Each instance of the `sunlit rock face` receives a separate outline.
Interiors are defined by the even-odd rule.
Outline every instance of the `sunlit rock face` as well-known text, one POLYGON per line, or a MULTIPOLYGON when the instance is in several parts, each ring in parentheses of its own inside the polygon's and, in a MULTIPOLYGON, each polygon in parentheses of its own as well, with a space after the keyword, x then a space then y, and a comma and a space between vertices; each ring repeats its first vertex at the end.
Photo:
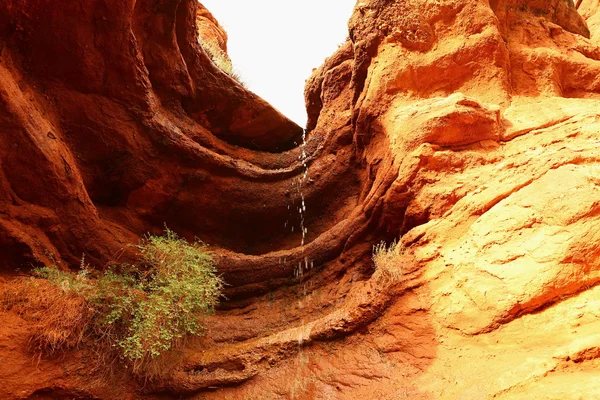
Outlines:
POLYGON ((227 47, 228 37, 227 33, 208 9, 199 3, 197 12, 196 23, 199 38, 202 39, 215 42, 224 52, 227 52, 227 47))
POLYGON ((164 224, 190 238, 195 235, 213 245, 229 289, 220 311, 209 320, 205 337, 190 342, 161 378, 143 385, 123 371, 118 388, 89 368, 87 350, 66 354, 60 363, 45 359, 32 366, 27 349, 27 324, 13 313, 2 313, 10 324, 0 332, 1 354, 12 361, 1 365, 5 398, 38 398, 42 395, 110 399, 160 396, 217 399, 334 399, 597 398, 598 331, 600 222, 600 57, 597 0, 583 0, 578 12, 570 1, 360 0, 349 23, 349 39, 307 81, 305 97, 309 116, 307 142, 301 145, 300 129, 216 68, 197 44, 198 31, 226 41, 225 32, 192 1, 93 1, 72 7, 37 1, 14 0, 0 4, 0 82, 1 158, 0 237, 5 265, 44 259, 47 249, 74 263, 84 251, 99 267, 148 230, 158 230, 164 224), (372 245, 400 238, 406 252, 396 262, 403 272, 402 281, 392 281, 373 269, 372 245))

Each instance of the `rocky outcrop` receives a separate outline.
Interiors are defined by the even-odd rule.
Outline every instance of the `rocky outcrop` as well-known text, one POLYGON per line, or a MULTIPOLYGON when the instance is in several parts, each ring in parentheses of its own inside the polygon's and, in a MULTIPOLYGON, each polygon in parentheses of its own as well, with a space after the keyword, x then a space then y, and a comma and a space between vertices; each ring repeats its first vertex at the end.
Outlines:
MULTIPOLYGON (((205 211, 215 208, 230 209, 245 207, 257 188, 244 190, 225 206, 221 201, 223 186, 205 185, 220 174, 226 180, 256 180, 260 175, 274 175, 251 162, 244 162, 248 148, 277 151, 292 147, 301 137, 302 130, 261 99, 244 88, 216 67, 199 47, 195 22, 197 5, 194 1, 124 2, 91 1, 84 6, 32 1, 7 1, 0 6, 1 60, 0 68, 2 136, 2 186, 0 244, 10 252, 2 254, 3 265, 47 261, 48 252, 73 262, 84 254, 99 265, 117 257, 125 245, 145 231, 156 229, 166 221, 183 232, 212 232, 217 235, 230 236, 221 228, 245 213, 213 213, 205 211)), ((257 210, 246 217, 256 219, 271 210, 257 210)), ((266 154, 265 164, 282 157, 266 154)))
POLYGON ((586 21, 591 31, 590 39, 597 44, 600 42, 600 17, 598 11, 600 5, 597 1, 593 0, 582 0, 579 6, 578 11, 586 21))
POLYGON ((196 2, 167 0, 158 3, 91 2, 76 13, 67 7, 22 0, 0 5, 2 44, 1 80, 2 159, 1 241, 12 246, 5 262, 13 262, 23 255, 43 259, 46 249, 73 261, 84 252, 100 265, 138 236, 167 222, 172 229, 213 243, 228 287, 228 300, 209 322, 207 336, 188 343, 181 360, 166 369, 161 379, 138 386, 128 374, 119 375, 119 388, 89 371, 86 351, 64 355, 60 371, 54 359, 31 366, 22 336, 28 323, 9 313, 0 340, 12 362, 5 368, 5 398, 35 398, 44 395, 102 398, 188 396, 212 399, 325 398, 497 399, 598 397, 595 368, 598 362, 598 223, 600 62, 594 1, 583 0, 579 14, 571 2, 522 0, 469 1, 463 0, 359 1, 349 24, 349 40, 307 80, 308 137, 301 146, 297 127, 214 67, 195 43, 196 2), (404 278, 396 283, 373 271, 372 244, 401 237, 406 250, 398 264, 404 278), (48 58, 51 51, 62 50, 66 59, 48 58), (116 31, 124 40, 106 40, 116 31))
POLYGON ((228 36, 227 33, 208 9, 199 3, 196 15, 196 25, 199 37, 204 40, 215 42, 219 48, 226 53, 227 49, 228 36))
POLYGON ((199 4, 197 13, 196 22, 198 33, 198 39, 201 46, 208 54, 212 61, 222 70, 235 78, 232 62, 227 52, 227 34, 214 17, 205 7, 199 4))

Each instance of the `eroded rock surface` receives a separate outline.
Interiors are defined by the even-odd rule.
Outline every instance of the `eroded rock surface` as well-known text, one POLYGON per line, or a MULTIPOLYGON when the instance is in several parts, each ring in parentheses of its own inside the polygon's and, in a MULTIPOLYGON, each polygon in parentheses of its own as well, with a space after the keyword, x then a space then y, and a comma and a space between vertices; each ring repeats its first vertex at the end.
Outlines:
POLYGON ((58 369, 56 359, 31 364, 24 336, 28 324, 10 312, 2 315, 9 323, 0 333, 0 345, 11 363, 1 363, 5 398, 71 397, 113 399, 191 396, 200 399, 483 399, 573 399, 598 397, 600 244, 600 57, 597 0, 583 0, 578 12, 569 0, 486 0, 359 0, 349 23, 349 40, 307 80, 308 140, 298 148, 298 127, 216 69, 195 43, 197 5, 192 1, 130 2, 94 1, 72 8, 29 0, 11 0, 0 5, 0 93, 1 147, 0 240, 5 264, 42 260, 48 250, 74 262, 83 252, 99 265, 114 260, 125 244, 167 222, 172 229, 214 244, 229 289, 221 310, 209 320, 207 336, 189 343, 181 359, 158 380, 142 385, 126 374, 119 374, 119 385, 90 372, 86 350, 64 356, 58 369), (372 244, 401 237, 406 251, 398 263, 404 278, 396 283, 373 271, 372 244), (299 225, 308 229, 305 247, 300 245, 299 225), (308 155, 309 177, 304 180, 303 152, 308 155), (302 222, 298 210, 304 198, 308 209, 302 222))

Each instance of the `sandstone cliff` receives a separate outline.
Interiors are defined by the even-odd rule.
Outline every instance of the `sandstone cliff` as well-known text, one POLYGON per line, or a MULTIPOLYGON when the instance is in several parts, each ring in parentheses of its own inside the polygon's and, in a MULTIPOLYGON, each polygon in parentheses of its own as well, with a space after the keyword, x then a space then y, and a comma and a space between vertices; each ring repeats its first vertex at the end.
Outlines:
POLYGON ((47 261, 49 252, 76 266, 82 253, 97 267, 132 256, 126 246, 148 231, 161 230, 163 223, 188 237, 198 236, 214 246, 228 287, 227 300, 209 322, 207 336, 189 343, 179 361, 158 380, 142 383, 122 371, 109 378, 90 369, 94 355, 84 349, 32 363, 27 343, 28 323, 12 312, 2 312, 0 382, 3 399, 81 398, 316 399, 573 399, 598 397, 599 329, 600 184, 600 48, 598 0, 583 0, 579 10, 567 0, 360 0, 349 23, 349 40, 308 79, 305 96, 309 116, 307 142, 300 146, 302 130, 217 68, 198 44, 197 34, 210 36, 226 51, 226 33, 192 0, 137 1, 93 0, 74 6, 36 0, 9 0, 0 4, 0 245, 5 285, 10 285, 14 268, 47 261), (373 270, 372 245, 400 238, 406 250, 397 262, 404 275, 398 283, 373 270))

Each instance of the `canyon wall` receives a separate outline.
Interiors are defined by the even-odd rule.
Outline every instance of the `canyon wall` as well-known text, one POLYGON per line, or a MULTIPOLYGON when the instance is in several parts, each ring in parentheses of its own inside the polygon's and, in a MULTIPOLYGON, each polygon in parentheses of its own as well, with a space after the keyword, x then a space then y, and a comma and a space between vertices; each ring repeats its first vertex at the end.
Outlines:
POLYGON ((597 0, 583 0, 579 10, 567 0, 360 0, 349 23, 349 38, 307 81, 305 97, 309 118, 305 143, 300 128, 215 66, 197 42, 198 33, 212 37, 226 51, 226 35, 209 13, 191 0, 132 1, 96 0, 70 6, 41 0, 9 0, 0 4, 0 243, 4 285, 10 285, 16 270, 49 261, 50 254, 75 267, 83 254, 97 268, 136 257, 131 247, 145 232, 160 232, 164 224, 188 238, 198 237, 212 245, 228 288, 220 310, 208 320, 206 336, 189 341, 179 358, 155 381, 141 382, 124 370, 108 376, 92 368, 94 354, 85 348, 32 363, 27 341, 28 322, 11 312, 0 313, 6 322, 0 332, 2 397, 20 399, 74 398, 321 399, 571 399, 600 397, 597 386, 600 340, 598 333, 600 214, 600 50, 597 0), (372 266, 372 245, 400 238, 405 250, 396 262, 403 279, 394 281, 372 266))

